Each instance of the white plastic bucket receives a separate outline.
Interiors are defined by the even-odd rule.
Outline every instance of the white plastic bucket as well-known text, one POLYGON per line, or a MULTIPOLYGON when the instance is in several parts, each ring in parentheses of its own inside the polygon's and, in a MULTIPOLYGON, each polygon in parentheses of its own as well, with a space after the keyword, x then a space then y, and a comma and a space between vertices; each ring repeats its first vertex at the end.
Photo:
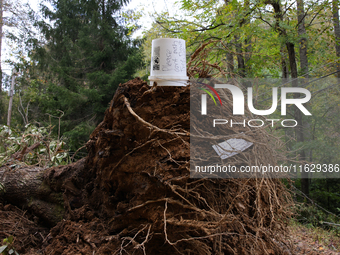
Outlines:
POLYGON ((181 39, 173 38, 161 38, 152 40, 151 68, 149 77, 151 87, 155 81, 158 86, 186 86, 187 84, 188 78, 186 74, 186 53, 185 40, 181 39))

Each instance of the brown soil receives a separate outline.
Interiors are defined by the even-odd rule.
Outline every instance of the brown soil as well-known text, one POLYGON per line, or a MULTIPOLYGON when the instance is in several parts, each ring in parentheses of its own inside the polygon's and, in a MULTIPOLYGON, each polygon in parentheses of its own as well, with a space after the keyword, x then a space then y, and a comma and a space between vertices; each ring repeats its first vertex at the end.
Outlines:
MULTIPOLYGON (((51 229, 48 236, 44 236, 42 247, 38 245, 26 245, 22 253, 28 252, 29 247, 35 247, 37 252, 50 255, 59 254, 289 254, 290 246, 285 243, 285 220, 289 203, 289 196, 280 180, 258 179, 189 179, 190 139, 190 87, 155 87, 151 89, 144 81, 137 78, 120 86, 105 114, 105 118, 92 133, 86 146, 89 153, 86 159, 78 161, 75 165, 48 169, 48 177, 52 180, 70 171, 74 168, 78 169, 62 184, 65 212, 64 219, 51 229)), ((252 150, 262 150, 255 146, 247 152, 255 155, 252 150)), ((257 161, 265 163, 265 157, 257 161)))
POLYGON ((38 251, 41 247, 43 241, 48 234, 50 229, 39 226, 36 222, 33 221, 37 219, 33 216, 31 221, 27 214, 16 207, 10 204, 3 206, 3 204, 0 204, 0 241, 10 236, 15 236, 14 242, 16 251, 20 254, 26 254, 33 250, 38 251))

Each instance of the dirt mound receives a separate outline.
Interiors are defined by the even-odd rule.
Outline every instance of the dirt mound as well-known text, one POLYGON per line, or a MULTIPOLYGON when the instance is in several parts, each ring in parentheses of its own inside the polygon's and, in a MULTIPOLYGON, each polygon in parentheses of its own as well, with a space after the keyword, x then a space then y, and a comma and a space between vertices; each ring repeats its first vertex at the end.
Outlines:
MULTIPOLYGON (((189 161, 190 157, 190 87, 155 87, 150 89, 146 82, 137 78, 120 86, 106 112, 103 122, 94 130, 87 145, 89 154, 80 171, 74 176, 68 186, 78 192, 64 192, 66 214, 65 219, 52 229, 45 245, 45 254, 276 254, 285 254, 289 248, 284 241, 286 209, 289 204, 289 197, 280 180, 262 179, 190 179, 189 161)), ((259 162, 266 162, 262 157, 259 162)))

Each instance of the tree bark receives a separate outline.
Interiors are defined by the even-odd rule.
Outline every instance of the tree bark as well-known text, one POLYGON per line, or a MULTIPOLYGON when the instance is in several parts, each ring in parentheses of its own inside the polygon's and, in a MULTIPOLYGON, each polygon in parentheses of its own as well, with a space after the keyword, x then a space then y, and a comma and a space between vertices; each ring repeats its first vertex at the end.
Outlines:
POLYGON ((298 34, 300 38, 299 44, 300 64, 301 71, 303 76, 307 78, 310 76, 308 74, 309 70, 308 64, 307 49, 307 38, 305 26, 305 17, 304 4, 303 0, 297 0, 297 8, 298 30, 298 34))
MULTIPOLYGON (((252 46, 251 39, 252 38, 250 34, 245 40, 244 45, 245 43, 245 52, 244 56, 245 62, 245 74, 250 74, 251 72, 250 67, 251 67, 248 62, 250 61, 251 57, 252 46)), ((250 11, 250 4, 249 0, 245 0, 244 5, 245 9, 248 11, 250 11)), ((250 24, 250 19, 251 18, 247 17, 245 23, 246 24, 250 24)))
POLYGON ((295 46, 293 43, 287 41, 286 44, 287 52, 288 50, 289 63, 291 75, 291 78, 294 79, 294 81, 292 83, 293 86, 298 86, 298 84, 296 80, 295 80, 298 76, 298 73, 296 61, 295 46))
POLYGON ((245 63, 243 55, 242 44, 240 41, 239 37, 236 34, 235 37, 235 42, 237 58, 238 66, 238 73, 241 77, 245 77, 245 63))
POLYGON ((286 52, 284 51, 284 47, 282 46, 280 51, 281 55, 281 62, 282 74, 282 78, 284 79, 288 79, 289 75, 288 66, 287 67, 286 56, 286 52))
MULTIPOLYGON (((308 78, 309 76, 308 72, 309 72, 308 62, 307 49, 307 38, 305 26, 305 21, 304 0, 297 0, 297 8, 298 30, 298 34, 300 38, 299 45, 300 62, 300 66, 301 72, 303 77, 308 78)), ((295 109, 295 117, 299 119, 297 129, 297 142, 304 142, 304 127, 308 127, 308 123, 303 123, 303 119, 300 110, 295 109)), ((301 182, 301 186, 302 192, 309 196, 309 173, 302 170, 301 178, 302 176, 301 182)), ((305 150, 300 150, 300 160, 306 160, 306 154, 305 150)))
POLYGON ((54 226, 63 218, 65 210, 75 206, 75 200, 80 208, 83 199, 81 191, 76 188, 75 180, 74 176, 79 175, 84 168, 85 158, 75 163, 69 165, 49 168, 41 168, 33 166, 27 166, 21 167, 10 165, 5 165, 0 168, 0 182, 3 186, 3 190, 0 194, 0 196, 8 202, 32 213, 40 219, 40 221, 49 226, 54 226))
POLYGON ((14 88, 15 78, 15 74, 13 70, 12 77, 12 81, 9 95, 10 95, 8 110, 7 121, 7 126, 10 127, 11 123, 11 118, 12 108, 14 88))
POLYGON ((233 53, 231 49, 232 49, 232 44, 230 43, 227 44, 229 50, 226 54, 227 68, 227 69, 230 75, 232 75, 234 72, 234 57, 233 53))

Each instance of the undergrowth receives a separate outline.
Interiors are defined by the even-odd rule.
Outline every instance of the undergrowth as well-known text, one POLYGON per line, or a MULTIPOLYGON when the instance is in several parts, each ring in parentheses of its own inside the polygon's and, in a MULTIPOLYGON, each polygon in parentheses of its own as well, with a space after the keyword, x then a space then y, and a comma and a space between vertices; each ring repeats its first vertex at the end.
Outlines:
POLYGON ((340 218, 338 215, 334 214, 316 206, 317 205, 303 204, 296 204, 296 221, 310 228, 316 227, 321 228, 328 231, 335 231, 333 232, 340 236, 340 218))
POLYGON ((56 139, 52 137, 52 127, 44 128, 46 127, 38 127, 29 123, 23 132, 20 132, 14 129, 4 125, 0 125, 0 166, 7 163, 14 164, 19 161, 28 165, 35 165, 43 167, 47 166, 48 167, 58 165, 65 165, 71 162, 68 151, 65 149, 66 145, 64 141, 60 139, 56 139))

